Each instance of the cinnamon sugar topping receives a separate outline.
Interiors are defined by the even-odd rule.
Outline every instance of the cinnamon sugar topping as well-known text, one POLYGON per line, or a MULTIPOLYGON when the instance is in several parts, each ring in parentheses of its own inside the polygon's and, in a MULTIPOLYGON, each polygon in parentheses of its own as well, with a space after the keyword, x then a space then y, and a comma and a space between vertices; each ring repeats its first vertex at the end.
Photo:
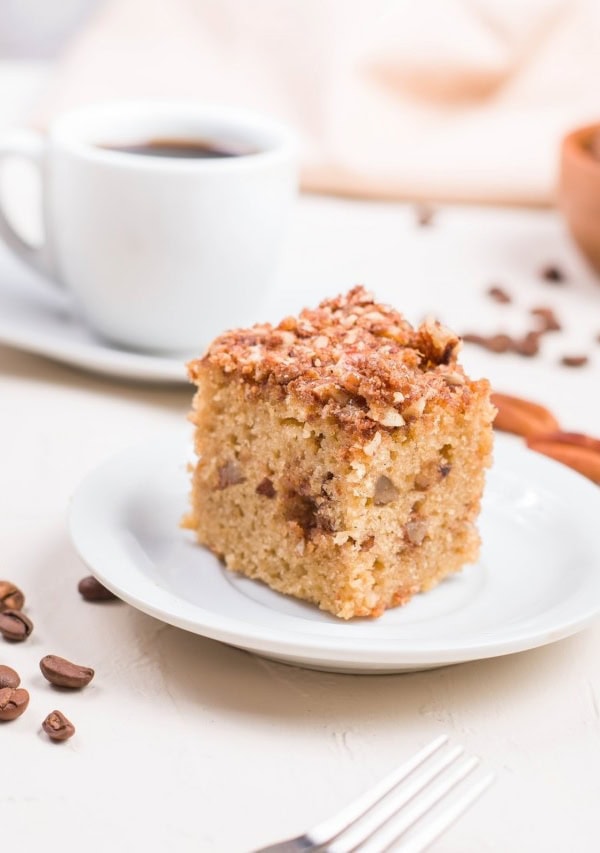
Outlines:
POLYGON ((343 295, 323 301, 316 309, 304 309, 297 318, 288 316, 276 326, 261 324, 224 333, 213 342, 204 357, 191 362, 187 367, 192 382, 206 366, 218 367, 226 374, 235 374, 250 386, 260 386, 261 393, 291 394, 309 406, 318 406, 321 413, 334 416, 358 428, 366 419, 374 427, 398 428, 425 409, 427 400, 437 396, 454 405, 469 393, 469 383, 456 359, 461 343, 459 337, 435 320, 428 320, 414 329, 398 311, 379 303, 360 285, 343 295))

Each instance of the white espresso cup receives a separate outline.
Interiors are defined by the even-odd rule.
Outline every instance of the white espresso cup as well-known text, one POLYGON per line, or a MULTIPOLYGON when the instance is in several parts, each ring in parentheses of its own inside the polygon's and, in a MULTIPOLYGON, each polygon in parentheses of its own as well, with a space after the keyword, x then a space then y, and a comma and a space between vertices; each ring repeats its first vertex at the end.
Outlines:
POLYGON ((91 106, 58 118, 46 136, 24 130, 0 137, 0 158, 25 157, 40 167, 45 241, 39 248, 26 243, 0 209, 0 234, 17 255, 69 292, 77 312, 91 329, 115 345, 157 353, 197 352, 221 330, 259 321, 261 308, 275 265, 297 184, 296 148, 290 132, 272 121, 240 110, 187 103, 126 101, 91 106), (203 145, 231 156, 157 156, 151 146, 169 145, 203 145), (123 148, 146 145, 146 153, 131 153, 123 148))

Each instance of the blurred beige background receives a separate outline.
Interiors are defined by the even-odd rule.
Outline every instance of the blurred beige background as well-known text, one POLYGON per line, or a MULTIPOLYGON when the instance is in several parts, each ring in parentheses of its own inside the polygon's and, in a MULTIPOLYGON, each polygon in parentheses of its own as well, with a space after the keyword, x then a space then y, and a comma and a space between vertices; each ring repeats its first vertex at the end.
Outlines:
POLYGON ((50 4, 35 0, 0 0, 0 47, 4 55, 57 56, 55 76, 31 115, 36 124, 46 125, 58 111, 103 98, 149 96, 187 98, 245 106, 277 116, 294 127, 302 139, 304 188, 312 190, 381 198, 422 198, 528 204, 552 204, 559 139, 570 127, 600 118, 600 98, 596 82, 600 73, 600 4, 594 0, 403 0, 144 0, 72 0, 50 4))

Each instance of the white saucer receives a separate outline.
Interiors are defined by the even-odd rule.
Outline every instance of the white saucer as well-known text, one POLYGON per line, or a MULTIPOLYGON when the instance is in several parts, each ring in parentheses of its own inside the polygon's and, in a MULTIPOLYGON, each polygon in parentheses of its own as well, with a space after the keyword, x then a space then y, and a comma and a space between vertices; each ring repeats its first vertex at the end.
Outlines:
POLYGON ((70 533, 76 549, 95 575, 121 598, 145 612, 173 625, 278 660, 313 668, 362 673, 398 672, 427 668, 518 652, 558 640, 586 627, 600 611, 600 489, 571 470, 533 452, 508 437, 498 436, 493 470, 489 474, 480 527, 484 543, 480 565, 472 566, 401 608, 389 611, 380 619, 343 622, 309 605, 272 591, 260 583, 243 578, 226 570, 211 553, 193 543, 191 535, 177 526, 187 504, 189 447, 181 433, 172 433, 160 441, 130 449, 107 462, 86 478, 73 499, 70 515, 70 533))
POLYGON ((93 372, 138 381, 168 383, 186 383, 185 357, 162 357, 131 352, 114 347, 94 336, 74 315, 64 294, 50 283, 39 282, 28 274, 13 273, 10 265, 3 257, 0 269, 0 342, 28 352, 37 354, 93 372))

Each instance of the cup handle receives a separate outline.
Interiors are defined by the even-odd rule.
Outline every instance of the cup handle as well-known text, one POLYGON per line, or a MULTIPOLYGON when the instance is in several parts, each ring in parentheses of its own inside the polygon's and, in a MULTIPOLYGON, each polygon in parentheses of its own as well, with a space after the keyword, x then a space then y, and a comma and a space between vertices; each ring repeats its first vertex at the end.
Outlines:
MULTIPOLYGON (((0 170, 4 160, 11 157, 29 160, 38 170, 42 183, 42 195, 44 191, 43 180, 43 163, 46 144, 44 135, 27 129, 5 133, 0 136, 0 170)), ((11 250, 22 260, 46 277, 54 280, 54 273, 48 254, 46 235, 41 246, 33 246, 23 239, 12 226, 6 216, 1 197, 0 200, 0 236, 11 250)))

